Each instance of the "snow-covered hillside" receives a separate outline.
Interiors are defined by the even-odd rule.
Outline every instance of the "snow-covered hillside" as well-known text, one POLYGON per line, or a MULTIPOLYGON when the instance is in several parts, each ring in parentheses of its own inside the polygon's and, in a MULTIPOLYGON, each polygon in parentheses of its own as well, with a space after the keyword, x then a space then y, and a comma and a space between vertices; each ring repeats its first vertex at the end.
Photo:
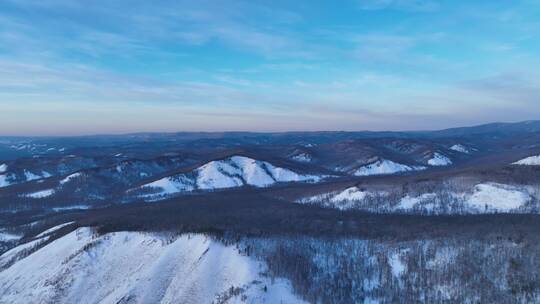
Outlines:
POLYGON ((456 144, 452 146, 448 149, 458 152, 468 154, 472 153, 471 152, 468 148, 463 145, 460 144, 456 144))
MULTIPOLYGON (((242 255, 235 246, 226 246, 203 235, 185 235, 178 237, 131 232, 112 233, 99 236, 93 233, 92 228, 80 228, 48 244, 0 272, 0 303, 7 303, 206 303, 304 303, 293 294, 289 282, 283 279, 272 280, 268 277, 261 275, 268 270, 264 263, 242 255)), ((21 252, 17 247, 6 254, 21 252)))
POLYGON ((505 212, 521 212, 534 197, 526 187, 514 186, 495 183, 482 183, 474 186, 470 192, 446 192, 434 193, 430 192, 418 194, 406 193, 400 196, 384 191, 378 191, 362 190, 357 187, 353 187, 340 191, 317 195, 297 200, 298 203, 319 205, 342 210, 357 209, 378 212, 432 213, 482 213, 505 212))
POLYGON ((336 192, 325 194, 319 195, 298 200, 299 203, 316 204, 320 204, 326 207, 335 208, 342 210, 354 209, 354 203, 357 202, 362 201, 371 194, 356 187, 352 187, 344 190, 340 192, 336 192))
POLYGON ((233 156, 223 160, 212 161, 186 174, 181 174, 163 178, 154 182, 146 184, 140 187, 142 189, 153 190, 151 194, 145 196, 149 199, 181 192, 187 192, 195 190, 211 190, 238 187, 248 185, 256 187, 267 187, 280 182, 316 182, 322 179, 322 176, 310 175, 303 175, 284 168, 276 167, 267 162, 255 160, 247 157, 239 156, 233 156))
POLYGON ((380 159, 375 162, 361 167, 354 172, 354 176, 363 176, 378 175, 393 174, 401 172, 415 171, 422 170, 426 169, 426 167, 420 166, 411 166, 398 163, 388 160, 384 159, 380 159))
POLYGON ((437 153, 434 153, 431 159, 429 159, 427 163, 432 166, 447 166, 452 164, 452 162, 449 158, 444 155, 440 153, 436 152, 437 153))
POLYGON ((513 163, 515 165, 525 165, 536 166, 540 166, 540 155, 536 156, 534 156, 528 157, 513 163))

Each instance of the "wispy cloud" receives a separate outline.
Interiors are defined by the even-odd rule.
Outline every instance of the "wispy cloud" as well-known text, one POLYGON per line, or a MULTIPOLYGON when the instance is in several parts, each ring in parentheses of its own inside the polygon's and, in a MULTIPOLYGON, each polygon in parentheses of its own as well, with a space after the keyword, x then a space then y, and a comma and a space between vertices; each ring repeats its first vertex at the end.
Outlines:
POLYGON ((539 64, 538 19, 539 6, 529 0, 519 0, 512 3, 476 1, 452 2, 421 0, 358 0, 332 7, 332 15, 326 14, 328 6, 307 1, 273 3, 262 1, 233 0, 226 3, 211 1, 93 1, 91 5, 83 0, 5 0, 0 5, 0 130, 16 130, 18 126, 41 131, 47 125, 65 126, 71 124, 80 128, 91 123, 80 108, 109 117, 117 115, 124 129, 216 129, 220 127, 232 129, 320 129, 321 124, 328 129, 385 129, 384 125, 412 129, 462 122, 471 123, 475 116, 488 120, 506 115, 510 119, 540 114, 539 94, 540 78, 533 71, 539 64), (40 118, 39 111, 51 114, 40 118), (516 105, 528 111, 516 110, 516 105))

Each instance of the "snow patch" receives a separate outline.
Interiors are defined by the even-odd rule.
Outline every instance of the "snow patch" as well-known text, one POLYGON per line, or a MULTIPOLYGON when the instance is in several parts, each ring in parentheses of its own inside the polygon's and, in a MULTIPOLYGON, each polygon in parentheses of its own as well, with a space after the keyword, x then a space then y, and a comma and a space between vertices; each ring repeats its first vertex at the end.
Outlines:
POLYGON ((9 176, 5 174, 1 175, 0 176, 0 188, 9 186, 10 184, 11 186, 11 182, 8 180, 9 176))
POLYGON ((479 184, 475 186, 473 194, 466 200, 466 204, 479 210, 484 210, 509 211, 517 209, 527 203, 531 199, 530 195, 523 190, 516 187, 500 184, 491 183, 487 184, 479 184))
POLYGON ((416 197, 410 197, 412 196, 407 195, 400 200, 398 209, 408 210, 412 209, 418 204, 431 199, 434 199, 436 195, 433 193, 426 193, 416 197))
POLYGON ((437 152, 435 153, 434 153, 432 158, 428 160, 428 164, 432 166, 447 166, 452 164, 452 162, 449 158, 444 155, 437 152))
POLYGON ((45 189, 47 190, 43 190, 27 194, 23 195, 26 197, 33 198, 43 198, 51 196, 55 193, 55 190, 53 189, 45 189))
POLYGON ((402 261, 399 253, 395 253, 391 254, 388 258, 389 266, 390 264, 392 274, 395 278, 399 278, 406 270, 406 266, 405 265, 402 261))
POLYGON ((85 210, 90 208, 90 206, 84 205, 70 205, 72 206, 60 207, 54 207, 51 209, 55 212, 59 212, 69 210, 85 210))
POLYGON ((370 164, 361 167, 354 172, 354 176, 361 176, 380 175, 393 174, 401 172, 415 171, 419 170, 423 170, 426 168, 422 166, 411 166, 398 163, 388 160, 382 159, 370 164))
POLYGON ((82 175, 79 171, 79 173, 76 173, 69 175, 63 179, 58 183, 61 185, 63 185, 67 183, 73 179, 83 176, 82 175))
POLYGON ((339 193, 330 199, 330 201, 334 202, 349 201, 360 201, 364 199, 365 199, 368 194, 369 193, 361 190, 357 187, 351 187, 339 193))
POLYGON ((524 159, 511 163, 514 165, 523 165, 536 166, 540 166, 540 155, 536 156, 534 156, 528 157, 524 159))
POLYGON ((2 231, 1 229, 0 232, 0 242, 5 242, 16 241, 22 238, 22 235, 19 235, 2 231))
POLYGON ((304 163, 308 163, 312 161, 312 158, 309 154, 305 153, 300 153, 302 154, 298 154, 291 157, 291 159, 295 161, 304 163))
POLYGON ((35 174, 29 171, 25 170, 24 169, 24 173, 26 180, 26 181, 30 181, 34 180, 39 179, 42 177, 40 176, 35 174))
POLYGON ((460 144, 456 144, 452 146, 448 149, 458 152, 468 154, 470 154, 470 152, 468 148, 460 144))
POLYGON ((1 164, 0 167, 0 173, 5 173, 7 171, 8 167, 8 165, 6 164, 1 164))

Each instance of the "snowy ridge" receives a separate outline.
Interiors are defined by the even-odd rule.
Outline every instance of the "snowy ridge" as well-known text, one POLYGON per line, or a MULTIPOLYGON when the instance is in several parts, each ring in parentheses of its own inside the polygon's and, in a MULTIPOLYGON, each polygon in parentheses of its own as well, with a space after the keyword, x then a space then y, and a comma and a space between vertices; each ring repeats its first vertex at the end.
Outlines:
POLYGON ((63 185, 69 182, 74 179, 82 176, 82 173, 78 172, 80 173, 74 173, 68 176, 61 180, 60 180, 59 184, 62 185, 63 185))
POLYGON ((375 162, 361 167, 354 172, 354 176, 361 176, 380 175, 393 174, 401 172, 415 171, 427 169, 422 166, 411 166, 398 163, 386 159, 382 159, 375 162))
MULTIPOLYGON (((195 187, 194 181, 182 175, 178 176, 164 178, 148 184, 144 185, 143 188, 159 189, 159 195, 167 195, 176 193, 181 192, 185 192, 194 191, 195 187)), ((145 195, 142 197, 152 198, 156 196, 156 194, 151 194, 145 195)))
POLYGON ((459 144, 452 145, 449 149, 454 151, 462 153, 469 154, 471 153, 469 149, 463 145, 459 144))
POLYGON ((297 203, 308 204, 322 203, 323 206, 344 210, 354 209, 354 203, 357 202, 362 201, 369 196, 373 194, 367 191, 363 191, 357 187, 352 187, 344 190, 340 192, 335 192, 326 194, 318 195, 311 197, 301 199, 297 201, 297 203))
POLYGON ((534 156, 528 157, 518 161, 517 161, 511 164, 515 165, 523 165, 536 166, 540 166, 540 155, 536 156, 534 156))
POLYGON ((428 160, 428 164, 432 166, 447 166, 452 164, 452 162, 449 158, 442 154, 437 152, 435 152, 432 158, 428 160))
POLYGON ((305 303, 292 294, 290 283, 283 279, 272 280, 268 277, 262 275, 267 269, 265 264, 240 254, 236 246, 226 246, 203 235, 184 235, 177 238, 133 232, 118 232, 96 237, 91 228, 80 228, 71 233, 50 243, 15 263, 0 273, 0 303, 120 303, 128 298, 131 303, 305 303))
POLYGON ((35 238, 41 238, 58 230, 69 225, 73 224, 75 222, 71 221, 73 222, 69 222, 55 226, 44 231, 37 235, 35 238))
POLYGON ((55 190, 53 189, 45 189, 47 190, 43 190, 27 194, 23 195, 26 197, 33 198, 43 198, 51 196, 55 193, 55 190))
POLYGON ((474 186, 470 193, 438 193, 406 194, 397 200, 388 193, 380 191, 376 192, 372 191, 362 190, 356 187, 352 187, 339 192, 335 192, 299 199, 296 203, 315 204, 342 210, 354 209, 367 210, 375 212, 436 213, 447 213, 452 214, 453 212, 468 213, 521 212, 533 197, 525 187, 514 186, 495 183, 482 183, 474 186), (370 205, 370 199, 376 197, 385 204, 381 205, 370 205))
POLYGON ((181 174, 164 178, 142 186, 139 188, 146 189, 153 189, 158 191, 143 197, 150 198, 162 195, 168 195, 181 192, 187 192, 197 190, 211 190, 238 187, 248 185, 256 187, 267 187, 279 182, 316 182, 322 179, 322 176, 308 175, 302 175, 287 169, 274 166, 267 162, 255 160, 247 157, 239 156, 235 156, 222 160, 212 161, 186 174, 181 174))

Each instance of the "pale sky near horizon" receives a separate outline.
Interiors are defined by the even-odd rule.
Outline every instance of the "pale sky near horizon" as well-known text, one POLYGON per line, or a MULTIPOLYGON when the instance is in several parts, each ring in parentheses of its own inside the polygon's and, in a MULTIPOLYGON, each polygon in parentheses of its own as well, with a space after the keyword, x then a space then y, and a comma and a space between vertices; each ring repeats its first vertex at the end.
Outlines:
POLYGON ((437 129, 499 121, 520 121, 540 118, 540 0, 496 1, 374 0, 322 1, 161 1, 5 0, 0 2, 0 135, 67 135, 156 131, 231 131, 390 130, 437 129))

